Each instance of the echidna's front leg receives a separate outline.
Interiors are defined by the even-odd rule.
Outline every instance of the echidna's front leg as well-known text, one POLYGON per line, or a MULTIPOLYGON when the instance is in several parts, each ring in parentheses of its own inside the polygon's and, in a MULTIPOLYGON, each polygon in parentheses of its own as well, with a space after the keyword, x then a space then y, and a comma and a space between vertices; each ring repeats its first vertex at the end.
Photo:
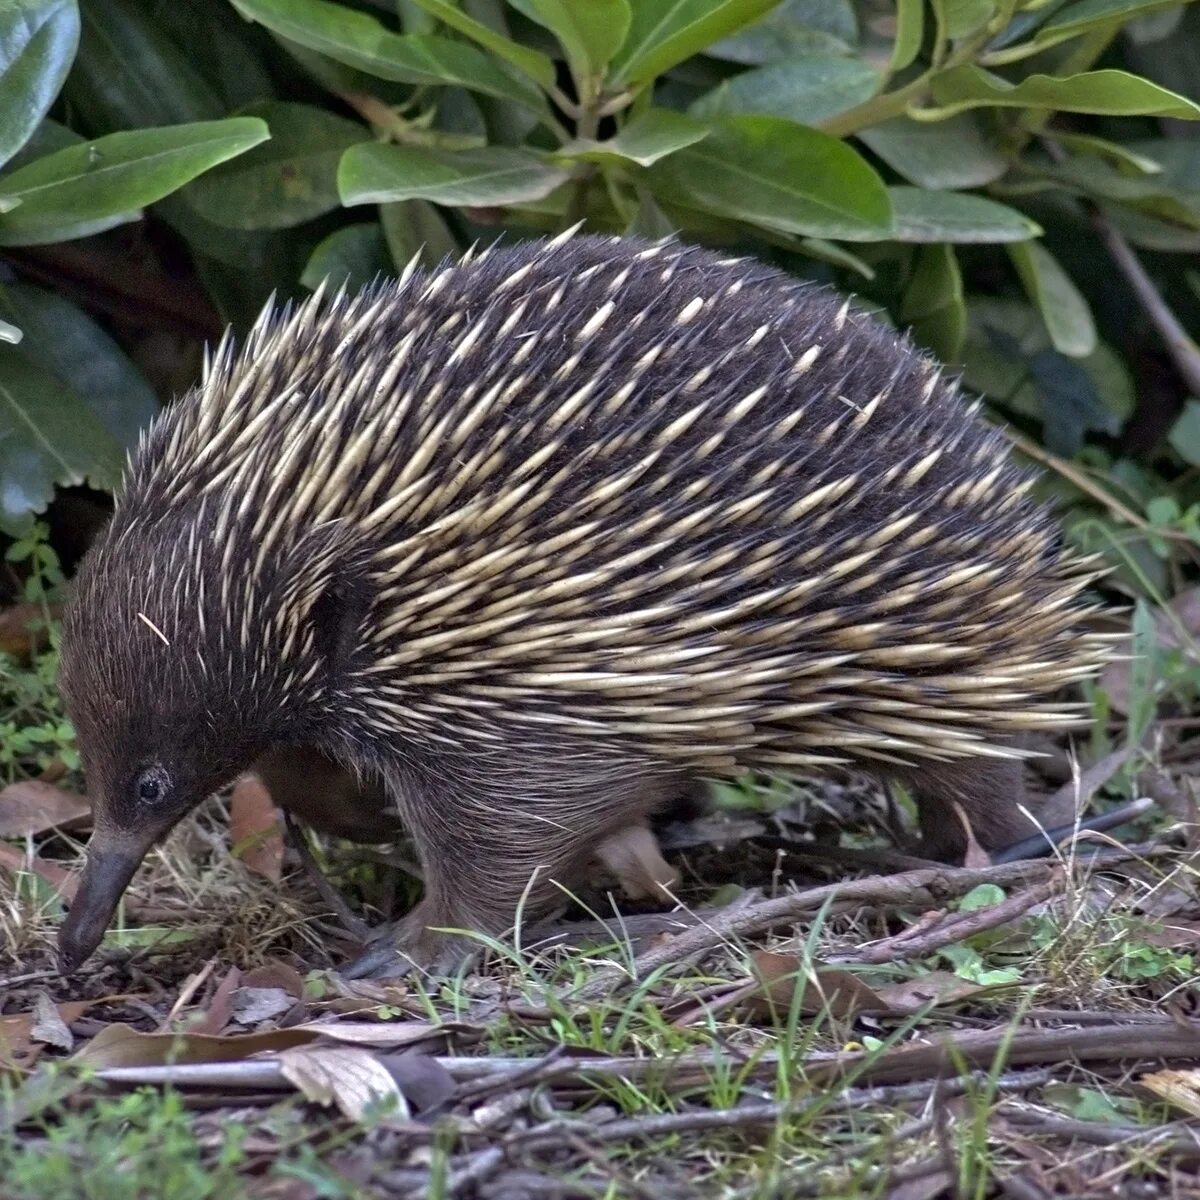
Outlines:
MULTIPOLYGON (((678 781, 632 779, 600 788, 595 780, 560 778, 518 801, 505 789, 485 793, 475 788, 469 797, 428 786, 417 795, 408 790, 401 799, 404 818, 420 856, 426 895, 410 913, 383 932, 368 952, 343 972, 349 977, 389 977, 416 968, 446 975, 463 965, 482 945, 472 932, 503 938, 518 924, 531 927, 559 906, 589 860, 598 855, 607 862, 628 846, 624 831, 641 825, 648 815, 681 789, 678 781)), ((639 842, 635 856, 643 866, 654 861, 639 842)))

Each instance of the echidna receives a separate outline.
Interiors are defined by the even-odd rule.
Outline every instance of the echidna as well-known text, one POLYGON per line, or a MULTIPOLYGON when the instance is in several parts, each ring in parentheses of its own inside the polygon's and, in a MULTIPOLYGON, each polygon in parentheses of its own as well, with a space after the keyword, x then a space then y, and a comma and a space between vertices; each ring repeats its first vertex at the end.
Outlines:
POLYGON ((1000 847, 1031 831, 1020 811, 1019 732, 1070 723, 1076 712, 1054 696, 1103 661, 1103 641, 1080 628, 1092 566, 1063 549, 1054 519, 1027 495, 1033 480, 930 360, 889 329, 825 291, 756 264, 677 244, 579 236, 508 247, 262 317, 239 353, 226 338, 198 386, 155 423, 134 455, 111 522, 82 567, 62 638, 62 683, 96 810, 88 867, 59 939, 66 969, 90 955, 143 855, 190 809, 273 746, 305 746, 382 782, 418 846, 426 897, 398 928, 393 945, 416 961, 447 966, 462 947, 433 928, 504 932, 520 906, 535 917, 601 844, 703 778, 854 763, 914 785, 927 838, 947 854, 963 846, 962 817, 985 847, 1000 847))

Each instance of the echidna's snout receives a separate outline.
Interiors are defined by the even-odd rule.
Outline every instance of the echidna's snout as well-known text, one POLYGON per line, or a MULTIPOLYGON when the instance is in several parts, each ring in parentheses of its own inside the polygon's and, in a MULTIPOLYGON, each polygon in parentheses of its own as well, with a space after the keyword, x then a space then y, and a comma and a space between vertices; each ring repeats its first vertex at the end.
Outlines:
POLYGON ((90 957, 101 941, 123 894, 151 844, 141 845, 136 837, 127 834, 107 835, 97 831, 89 844, 86 866, 76 895, 58 935, 58 958, 60 971, 65 975, 74 972, 90 957))

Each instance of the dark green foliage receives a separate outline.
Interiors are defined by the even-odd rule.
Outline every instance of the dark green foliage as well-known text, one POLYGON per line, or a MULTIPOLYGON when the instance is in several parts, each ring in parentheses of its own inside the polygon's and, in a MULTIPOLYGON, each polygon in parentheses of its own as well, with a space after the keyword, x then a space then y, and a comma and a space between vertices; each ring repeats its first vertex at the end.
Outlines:
POLYGON ((1114 265, 1092 221, 1099 211, 1139 252, 1159 298, 1187 329, 1200 316, 1200 276, 1187 258, 1200 247, 1200 147, 1194 47, 1200 43, 1200 8, 1149 0, 930 0, 397 0, 191 0, 185 5, 119 0, 8 0, 0 17, 0 530, 22 536, 62 485, 111 486, 124 450, 158 405, 195 376, 198 340, 212 340, 227 320, 243 330, 270 293, 300 297, 326 278, 356 286, 419 255, 432 261, 482 240, 556 232, 581 219, 591 231, 666 233, 748 254, 846 289, 913 335, 987 396, 996 414, 1057 455, 1078 458, 1146 524, 1135 527, 1067 479, 1057 480, 1075 537, 1127 565, 1125 583, 1156 601, 1180 584, 1200 495, 1194 390, 1147 316, 1146 300, 1114 265), (155 289, 168 280, 167 325, 191 346, 166 370, 143 343, 165 318, 155 289), (125 262, 135 259, 141 276, 124 282, 125 262))

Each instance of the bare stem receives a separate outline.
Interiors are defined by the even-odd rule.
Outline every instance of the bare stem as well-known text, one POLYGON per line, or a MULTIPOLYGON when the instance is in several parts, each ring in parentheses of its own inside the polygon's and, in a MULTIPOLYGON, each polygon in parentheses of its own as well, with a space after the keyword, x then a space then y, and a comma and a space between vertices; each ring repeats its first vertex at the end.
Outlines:
MULTIPOLYGON (((1117 267, 1128 283, 1160 337, 1191 394, 1200 397, 1200 348, 1187 332, 1159 291, 1133 248, 1098 205, 1090 201, 1083 202, 1093 226, 1117 267)), ((1051 158, 1060 163, 1066 156, 1060 146, 1050 138, 1043 138, 1043 144, 1051 158)))

